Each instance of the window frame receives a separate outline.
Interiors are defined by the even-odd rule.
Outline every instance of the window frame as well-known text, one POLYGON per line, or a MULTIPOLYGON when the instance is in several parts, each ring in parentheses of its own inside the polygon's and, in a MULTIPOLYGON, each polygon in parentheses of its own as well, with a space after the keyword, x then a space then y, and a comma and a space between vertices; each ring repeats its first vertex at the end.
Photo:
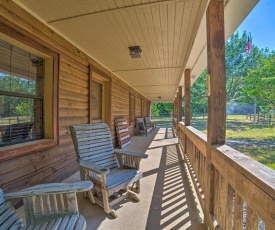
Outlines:
POLYGON ((39 140, 30 141, 6 146, 0 147, 0 161, 3 161, 21 156, 23 156, 36 151, 40 151, 49 148, 53 147, 59 143, 58 113, 58 86, 59 64, 59 54, 39 43, 35 41, 28 37, 21 34, 7 26, 1 23, 0 38, 10 44, 31 52, 37 52, 43 54, 48 57, 49 64, 47 64, 51 70, 52 75, 48 82, 43 85, 47 90, 46 91, 50 89, 51 93, 44 94, 44 99, 43 108, 44 112, 43 116, 44 122, 44 138, 39 140), (48 111, 44 111, 47 104, 48 111), (45 127, 49 127, 46 129, 49 131, 46 131, 45 127), (46 100, 48 100, 46 105, 45 104, 46 100))

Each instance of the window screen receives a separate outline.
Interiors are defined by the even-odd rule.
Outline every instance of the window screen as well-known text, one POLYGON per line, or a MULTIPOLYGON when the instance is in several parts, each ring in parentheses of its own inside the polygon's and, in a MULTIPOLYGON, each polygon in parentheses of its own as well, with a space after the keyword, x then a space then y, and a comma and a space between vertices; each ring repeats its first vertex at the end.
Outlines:
POLYGON ((0 40, 0 119, 0 146, 10 145, 14 144, 43 138, 43 98, 44 92, 43 93, 44 86, 44 59, 5 42, 0 40))

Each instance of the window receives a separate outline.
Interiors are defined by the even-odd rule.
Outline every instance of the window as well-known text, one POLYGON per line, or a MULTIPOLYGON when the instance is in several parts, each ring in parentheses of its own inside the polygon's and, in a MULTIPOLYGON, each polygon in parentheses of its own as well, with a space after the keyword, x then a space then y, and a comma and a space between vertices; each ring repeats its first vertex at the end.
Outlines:
POLYGON ((111 119, 111 103, 111 89, 110 87, 111 81, 110 77, 93 66, 90 66, 90 74, 89 103, 89 121, 90 123, 94 123, 103 122, 109 125, 111 124, 110 117, 111 119))
POLYGON ((42 58, 32 54, 17 47, 0 40, 0 56, 1 54, 0 64, 0 132, 1 137, 0 142, 0 146, 4 146, 43 138, 43 92, 44 68, 45 60, 42 58))
POLYGON ((26 37, 22 37, 23 44, 21 41, 21 36, 17 35, 17 40, 0 33, 0 127, 0 160, 8 159, 37 150, 41 150, 52 146, 58 143, 57 110, 57 102, 58 98, 57 93, 58 59, 58 55, 54 52, 26 37))

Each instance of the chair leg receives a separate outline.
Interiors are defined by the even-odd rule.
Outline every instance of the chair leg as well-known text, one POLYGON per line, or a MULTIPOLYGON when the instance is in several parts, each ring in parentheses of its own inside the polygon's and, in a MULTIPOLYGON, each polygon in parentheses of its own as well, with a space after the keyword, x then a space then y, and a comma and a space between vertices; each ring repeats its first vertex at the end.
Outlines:
POLYGON ((137 181, 136 182, 136 187, 135 190, 136 188, 136 193, 139 194, 140 192, 140 180, 139 180, 137 181))
POLYGON ((91 203, 94 204, 96 203, 95 200, 92 190, 88 190, 90 191, 87 191, 88 196, 91 203))
POLYGON ((140 192, 140 180, 139 180, 135 182, 134 182, 131 187, 128 188, 135 193, 139 194, 140 192))
MULTIPOLYGON (((86 174, 87 172, 85 170, 85 168, 84 170, 81 166, 80 169, 80 177, 81 181, 85 181, 87 177, 86 174)), ((83 192, 84 199, 85 198, 87 198, 88 194, 87 196, 87 192, 83 192)))
POLYGON ((129 190, 128 191, 128 196, 134 200, 138 202, 141 200, 137 197, 135 193, 129 190))
POLYGON ((109 196, 108 191, 107 191, 103 189, 102 190, 103 201, 104 211, 109 214, 115 218, 117 218, 117 216, 116 212, 112 209, 111 208, 109 204, 109 196))

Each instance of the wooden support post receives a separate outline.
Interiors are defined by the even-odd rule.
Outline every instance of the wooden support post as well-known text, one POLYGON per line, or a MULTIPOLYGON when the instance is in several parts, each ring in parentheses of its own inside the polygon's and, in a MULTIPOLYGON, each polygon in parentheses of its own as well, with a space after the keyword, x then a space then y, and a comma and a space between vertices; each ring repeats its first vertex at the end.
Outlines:
MULTIPOLYGON (((186 69, 185 71, 184 78, 184 122, 185 126, 190 126, 191 124, 191 107, 190 109, 191 103, 190 89, 191 87, 191 73, 190 69, 186 69)), ((187 137, 184 131, 184 158, 186 153, 187 155, 187 150, 186 145, 187 147, 187 137)))
POLYGON ((176 128, 175 125, 175 121, 174 123, 176 116, 176 97, 174 100, 173 106, 174 104, 173 108, 174 106, 173 110, 174 108, 173 112, 174 110, 173 118, 173 122, 174 128, 176 128))
POLYGON ((177 124, 179 121, 179 92, 177 92, 177 124))
POLYGON ((214 180, 214 168, 211 162, 211 149, 213 144, 225 144, 226 112, 226 88, 225 65, 225 48, 224 25, 224 0, 211 0, 206 13, 207 35, 207 52, 208 74, 208 118, 207 141, 207 153, 206 157, 207 165, 207 185, 205 190, 206 200, 206 206, 205 215, 208 226, 212 229, 214 228, 212 221, 214 206, 213 208, 214 180))
POLYGON ((178 122, 181 122, 182 120, 182 86, 179 86, 178 91, 178 122))
POLYGON ((89 67, 89 74, 88 85, 89 83, 88 90, 89 88, 88 95, 88 123, 91 124, 92 122, 92 69, 90 65, 89 67))
POLYGON ((184 120, 185 126, 190 126, 191 122, 191 99, 190 95, 191 81, 191 73, 190 69, 186 69, 185 71, 184 82, 184 120))
POLYGON ((177 135, 179 138, 179 122, 183 121, 182 120, 182 86, 180 86, 178 87, 177 100, 177 104, 178 102, 177 106, 178 110, 177 115, 177 123, 176 125, 177 135))
MULTIPOLYGON (((177 97, 175 97, 174 102, 174 122, 176 118, 177 120, 177 97)), ((176 127, 175 126, 175 128, 176 128, 176 127)))

